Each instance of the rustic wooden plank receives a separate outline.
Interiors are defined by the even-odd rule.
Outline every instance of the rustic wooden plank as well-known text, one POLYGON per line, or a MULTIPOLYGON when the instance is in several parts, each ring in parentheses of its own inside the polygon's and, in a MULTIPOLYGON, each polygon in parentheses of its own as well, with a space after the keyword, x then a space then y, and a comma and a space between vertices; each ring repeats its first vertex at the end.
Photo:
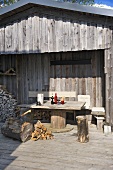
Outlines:
POLYGON ((3 27, 4 28, 0 28, 0 41, 1 39, 0 44, 0 53, 3 53, 5 50, 5 40, 4 42, 5 36, 5 28, 3 27))
POLYGON ((77 47, 78 41, 78 37, 79 39, 78 34, 78 23, 75 22, 77 21, 73 21, 74 23, 74 35, 73 39, 74 37, 74 42, 73 43, 75 44, 73 44, 75 47, 75 51, 79 50, 78 49, 78 45, 77 47))
MULTIPOLYGON (((48 19, 47 19, 47 16, 44 16, 45 17, 45 52, 47 52, 48 51, 48 19)), ((55 45, 54 44, 55 43, 55 40, 53 41, 53 52, 55 50, 55 45)), ((53 30, 53 35, 55 36, 55 34, 53 30)), ((53 23, 54 23, 54 20, 53 20, 53 23)), ((55 39, 54 37, 53 39, 55 39)), ((54 29, 53 29, 54 30, 54 29)))
POLYGON ((81 24, 82 30, 83 28, 82 33, 82 50, 86 50, 87 48, 87 23, 86 22, 82 22, 81 24))
POLYGON ((13 39, 14 37, 13 42, 13 46, 14 52, 18 52, 19 48, 18 39, 19 38, 18 35, 18 23, 16 21, 13 25, 13 36, 14 34, 13 39))
POLYGON ((26 51, 26 20, 22 20, 22 35, 23 43, 22 41, 23 49, 21 50, 26 51))
POLYGON ((30 45, 31 41, 32 43, 31 37, 32 39, 31 34, 32 30, 31 29, 31 24, 32 20, 31 16, 27 18, 29 19, 26 20, 26 52, 29 53, 30 49, 32 46, 32 44, 30 48, 30 45))
MULTIPOLYGON (((29 92, 28 83, 28 58, 25 54, 23 57, 23 73, 24 81, 23 79, 24 85, 24 101, 23 99, 24 103, 28 103, 28 90, 29 92)), ((34 83, 33 81, 32 83, 34 83)))
POLYGON ((20 88, 21 84, 21 80, 20 75, 21 77, 20 72, 21 68, 20 67, 20 63, 21 59, 20 56, 19 58, 17 54, 16 58, 17 62, 16 60, 16 66, 17 74, 16 78, 17 90, 17 99, 18 103, 21 103, 21 98, 20 95, 21 97, 20 88))
POLYGON ((65 50, 70 51, 71 51, 71 37, 70 32, 71 32, 70 28, 70 24, 71 20, 68 20, 67 23, 67 28, 66 29, 68 30, 67 39, 67 49, 65 50))
POLYGON ((18 52, 17 47, 13 44, 16 44, 17 40, 17 36, 18 37, 19 43, 20 53, 31 52, 41 52, 70 51, 76 51, 79 49, 89 49, 87 50, 94 49, 104 49, 105 47, 109 48, 111 44, 112 36, 112 29, 109 25, 107 26, 104 24, 92 24, 91 22, 85 21, 76 22, 76 20, 71 20, 67 18, 57 17, 53 16, 49 16, 40 14, 40 16, 38 13, 33 16, 28 15, 28 18, 24 18, 12 24, 6 26, 5 31, 5 37, 3 41, 6 45, 4 46, 10 46, 10 50, 9 47, 5 50, 7 53, 7 49, 11 53, 16 53, 18 52), (17 30, 17 26, 18 24, 18 28, 17 30), (15 31, 15 36, 14 34, 15 31))
POLYGON ((37 97, 37 94, 40 93, 44 94, 44 97, 50 97, 56 93, 57 93, 58 97, 63 97, 61 96, 70 97, 76 97, 76 91, 29 91, 29 97, 37 97))
MULTIPOLYGON (((60 65, 58 65, 55 67, 56 71, 56 76, 55 89, 56 91, 60 91, 61 89, 61 84, 60 80, 61 78, 61 74, 60 65)), ((60 53, 57 54, 57 59, 60 60, 60 53)))
POLYGON ((87 48, 89 51, 90 47, 90 24, 88 22, 87 27, 87 48))
POLYGON ((36 15, 32 18, 33 28, 34 29, 33 36, 33 44, 34 52, 40 52, 40 29, 39 25, 40 27, 39 17, 40 16, 36 15))
MULTIPOLYGON (((52 51, 53 47, 53 30, 54 28, 53 29, 54 21, 52 18, 48 18, 48 52, 52 52, 53 50, 52 51)), ((57 38, 58 38, 58 37, 57 36, 57 38)))
POLYGON ((32 17, 31 15, 28 19, 28 25, 29 29, 28 27, 29 33, 29 41, 28 39, 29 43, 29 52, 32 52, 33 50, 33 45, 32 41, 33 43, 33 38, 32 33, 33 35, 32 31, 33 27, 32 29, 32 17))
POLYGON ((46 33, 48 32, 45 32, 46 24, 45 20, 46 22, 46 18, 43 16, 42 15, 40 22, 41 26, 40 35, 40 46, 41 52, 46 52, 45 49, 45 44, 46 46, 45 41, 46 33))
POLYGON ((41 65, 42 63, 41 59, 41 55, 39 55, 38 58, 39 59, 38 62, 38 90, 42 91, 40 90, 42 90, 42 71, 41 67, 42 69, 41 65))
MULTIPOLYGON (((50 66, 50 86, 49 90, 51 91, 55 91, 55 68, 54 70, 55 66, 50 66)), ((54 60, 55 59, 55 55, 56 54, 52 53, 50 55, 50 60, 54 60)))
POLYGON ((19 36, 18 38, 19 44, 19 52, 21 53, 23 49, 23 43, 22 30, 22 21, 18 22, 18 32, 19 36))
POLYGON ((12 42, 12 34, 11 25, 7 25, 5 29, 5 51, 8 52, 9 51, 10 53, 12 42))
POLYGON ((80 23, 78 21, 77 26, 77 45, 76 46, 78 50, 81 50, 80 37, 81 36, 80 33, 80 23))
POLYGON ((69 33, 68 32, 69 20, 67 20, 65 19, 63 23, 63 51, 68 51, 68 37, 69 39, 68 35, 69 33))
POLYGON ((99 89, 99 102, 100 106, 103 106, 103 101, 104 91, 103 91, 105 86, 103 74, 102 74, 104 70, 103 68, 104 66, 103 62, 104 60, 104 56, 103 52, 100 52, 99 63, 100 67, 99 74, 100 75, 99 78, 99 87, 98 85, 99 89))
POLYGON ((100 48, 102 48, 102 44, 103 34, 103 29, 102 25, 98 24, 97 25, 97 30, 98 34, 97 32, 98 40, 98 48, 102 49, 100 48))
POLYGON ((96 49, 97 49, 96 43, 97 37, 97 33, 96 29, 97 31, 96 24, 92 23, 90 26, 92 31, 91 30, 92 38, 92 42, 91 40, 92 44, 91 44, 95 50, 96 49))
MULTIPOLYGON (((70 66, 69 65, 65 65, 65 71, 66 69, 65 74, 65 79, 66 77, 65 82, 65 90, 68 91, 70 90, 69 83, 69 68, 70 66)), ((65 55, 66 57, 66 61, 68 58, 68 53, 66 53, 65 55)))
POLYGON ((112 43, 111 42, 112 46, 110 50, 109 48, 110 58, 110 66, 109 64, 110 67, 109 80, 110 85, 109 92, 110 103, 109 110, 110 118, 109 119, 109 123, 112 127, 113 126, 113 40, 112 43))
POLYGON ((58 34, 59 38, 59 49, 58 47, 59 51, 63 51, 63 23, 62 18, 59 18, 58 22, 59 24, 59 29, 58 27, 59 31, 59 36, 58 34))
POLYGON ((29 108, 35 108, 44 109, 59 110, 82 110, 80 109, 84 106, 85 102, 77 101, 66 101, 65 104, 61 104, 57 105, 58 104, 54 105, 51 105, 51 103, 52 102, 48 101, 47 102, 40 106, 39 106, 35 104, 30 105, 29 108))
MULTIPOLYGON (((72 74, 72 65, 70 65, 69 68, 69 73, 68 77, 69 81, 69 90, 72 91, 72 83, 73 79, 72 74)), ((72 53, 73 52, 70 52, 70 56, 68 52, 68 56, 72 61, 72 53)), ((70 47, 71 49, 71 44, 70 47)), ((72 100, 71 98, 70 100, 72 100)))
POLYGON ((96 105, 96 60, 95 53, 94 51, 92 58, 92 107, 95 107, 96 105))
POLYGON ((109 116, 110 113, 110 109, 109 111, 110 107, 109 109, 110 102, 109 98, 110 96, 109 97, 110 94, 110 90, 109 92, 110 87, 109 76, 110 76, 109 67, 109 62, 110 58, 109 54, 109 50, 105 50, 105 64, 106 70, 105 79, 106 93, 106 122, 108 122, 109 124, 110 120, 110 114, 109 116))
POLYGON ((100 93, 101 87, 99 86, 100 84, 100 82, 99 82, 101 78, 99 77, 101 76, 100 73, 100 66, 99 68, 100 62, 100 55, 99 54, 95 54, 95 56, 96 62, 95 60, 96 64, 96 69, 95 67, 96 71, 96 76, 97 74, 96 81, 96 105, 97 107, 100 106, 100 93))
MULTIPOLYGON (((62 78, 61 82, 62 86, 61 87, 61 91, 66 91, 66 69, 65 65, 62 65, 61 70, 62 68, 62 78)), ((66 58, 65 53, 62 53, 62 60, 65 60, 66 58)))

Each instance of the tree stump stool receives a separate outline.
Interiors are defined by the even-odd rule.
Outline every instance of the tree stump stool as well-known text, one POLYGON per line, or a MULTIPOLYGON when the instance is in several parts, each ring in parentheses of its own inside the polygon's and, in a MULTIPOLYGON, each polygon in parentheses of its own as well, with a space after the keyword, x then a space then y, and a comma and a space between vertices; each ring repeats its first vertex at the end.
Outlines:
POLYGON ((53 110, 51 114, 51 128, 60 129, 67 127, 66 126, 66 112, 62 110, 53 110))
POLYGON ((88 128, 88 122, 86 116, 79 116, 75 117, 77 118, 77 129, 78 141, 82 143, 85 143, 89 141, 88 128))

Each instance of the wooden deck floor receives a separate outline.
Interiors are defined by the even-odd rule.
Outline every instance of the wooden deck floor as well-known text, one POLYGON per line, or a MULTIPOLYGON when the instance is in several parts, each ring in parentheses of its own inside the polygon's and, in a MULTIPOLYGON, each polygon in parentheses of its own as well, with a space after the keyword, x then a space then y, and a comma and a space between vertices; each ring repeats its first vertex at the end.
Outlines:
POLYGON ((77 140, 76 131, 76 127, 72 131, 64 133, 55 133, 55 138, 52 140, 43 141, 41 140, 35 142, 30 140, 25 143, 21 143, 18 141, 8 138, 4 137, 0 132, 0 170, 113 170, 113 134, 107 136, 101 132, 97 131, 95 126, 90 126, 89 130, 90 134, 89 133, 90 138, 89 142, 84 144, 79 143, 75 140, 77 140))

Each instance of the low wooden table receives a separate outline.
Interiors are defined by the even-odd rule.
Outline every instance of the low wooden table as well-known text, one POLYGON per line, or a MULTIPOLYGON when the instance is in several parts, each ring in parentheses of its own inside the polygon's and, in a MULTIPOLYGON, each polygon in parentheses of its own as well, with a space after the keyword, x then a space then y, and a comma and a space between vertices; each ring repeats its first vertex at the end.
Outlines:
POLYGON ((65 128, 66 124, 66 111, 73 110, 73 111, 77 110, 81 110, 81 109, 85 104, 85 102, 73 101, 66 101, 63 105, 61 104, 53 104, 52 106, 50 101, 47 101, 47 102, 40 106, 35 105, 37 104, 31 105, 31 108, 36 109, 46 109, 51 110, 51 127, 54 128, 60 129, 65 128))
MULTIPOLYGON (((81 110, 82 108, 85 104, 85 102, 75 101, 67 101, 63 104, 59 104, 61 103, 51 105, 51 101, 48 101, 46 102, 42 105, 40 106, 35 104, 27 105, 25 106, 27 107, 29 106, 30 109, 38 109, 42 110, 42 109, 46 110, 50 110, 51 112, 51 127, 54 128, 60 129, 65 128, 66 124, 66 111, 70 111, 81 110)), ((25 105, 23 105, 24 108, 25 105)))

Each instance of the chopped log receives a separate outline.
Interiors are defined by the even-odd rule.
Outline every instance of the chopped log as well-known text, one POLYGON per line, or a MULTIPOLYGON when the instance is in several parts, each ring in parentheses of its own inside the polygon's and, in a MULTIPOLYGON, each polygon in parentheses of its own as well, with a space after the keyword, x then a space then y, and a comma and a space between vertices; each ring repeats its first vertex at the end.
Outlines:
POLYGON ((88 128, 88 122, 86 118, 86 116, 79 116, 75 117, 77 118, 77 128, 78 132, 77 133, 78 137, 78 141, 82 143, 85 143, 89 141, 88 128))
POLYGON ((51 131, 47 130, 47 129, 39 120, 34 126, 34 133, 33 131, 31 139, 34 141, 38 140, 39 139, 44 140, 53 139, 53 136, 51 131))
POLYGON ((20 119, 14 118, 10 117, 12 118, 8 118, 4 124, 1 129, 1 133, 5 136, 19 140, 23 142, 25 142, 30 139, 33 131, 33 124, 29 123, 30 122, 25 122, 23 123, 20 119))
POLYGON ((24 142, 25 142, 30 139, 33 131, 33 124, 28 122, 24 122, 26 123, 22 124, 21 133, 20 132, 21 141, 24 142))

